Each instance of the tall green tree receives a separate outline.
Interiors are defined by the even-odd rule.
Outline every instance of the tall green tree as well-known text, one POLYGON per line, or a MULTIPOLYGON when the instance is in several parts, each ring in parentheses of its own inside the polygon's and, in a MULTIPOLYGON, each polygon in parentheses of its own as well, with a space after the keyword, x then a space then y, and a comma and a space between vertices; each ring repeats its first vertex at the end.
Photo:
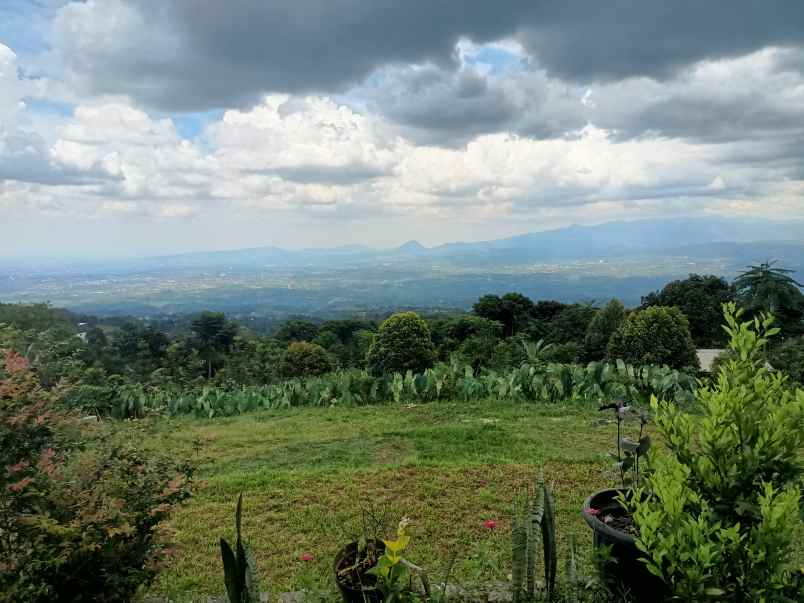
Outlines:
POLYGON ((580 345, 583 344, 588 327, 596 314, 596 310, 592 306, 584 304, 574 304, 568 306, 555 316, 555 317, 549 324, 545 340, 551 343, 556 344, 576 343, 580 345))
POLYGON ((501 297, 496 295, 483 295, 473 306, 473 311, 477 316, 503 323, 503 333, 504 337, 510 337, 524 329, 532 318, 532 313, 534 309, 534 303, 527 296, 513 292, 505 294, 501 297))
POLYGON ((653 292, 642 298, 642 308, 654 306, 678 307, 688 319, 691 334, 696 346, 704 348, 720 347, 726 342, 725 333, 722 328, 722 305, 735 300, 735 288, 724 279, 713 275, 690 274, 688 278, 673 281, 664 286, 660 291, 653 292))
POLYGON ((320 330, 317 325, 311 322, 304 320, 292 319, 283 323, 276 333, 275 338, 283 342, 305 341, 310 342, 314 340, 320 330))
POLYGON ((605 357, 610 339, 625 319, 626 315, 624 306, 618 299, 612 299, 605 307, 597 311, 587 328, 584 340, 584 348, 585 356, 590 360, 601 360, 605 357))
POLYGON ((793 278, 794 271, 775 266, 776 262, 765 262, 755 266, 750 266, 733 281, 739 305, 751 316, 755 316, 762 312, 772 313, 776 319, 776 323, 782 330, 782 336, 790 336, 804 333, 804 296, 800 289, 803 285, 793 278))
POLYGON ((214 366, 220 359, 221 355, 232 346, 237 330, 237 325, 227 320, 223 313, 204 311, 192 321, 191 328, 194 334, 193 340, 207 366, 207 378, 212 378, 214 371, 214 366))

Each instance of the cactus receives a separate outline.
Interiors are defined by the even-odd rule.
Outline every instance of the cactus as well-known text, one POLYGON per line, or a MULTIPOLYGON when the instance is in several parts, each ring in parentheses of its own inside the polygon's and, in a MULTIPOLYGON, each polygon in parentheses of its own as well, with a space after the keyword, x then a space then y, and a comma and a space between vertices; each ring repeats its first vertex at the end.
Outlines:
POLYGON ((567 581, 569 588, 567 595, 567 603, 578 603, 578 582, 579 582, 577 569, 576 552, 576 545, 574 535, 570 535, 569 546, 569 553, 566 564, 566 569, 567 581))
POLYGON ((536 600, 536 581, 535 577, 538 546, 537 538, 541 535, 543 547, 546 597, 548 601, 554 596, 557 566, 556 538, 555 533, 555 512, 554 499, 541 476, 536 483, 532 497, 528 492, 523 503, 514 505, 512 523, 512 595, 513 603, 523 603, 536 600))
POLYGON ((260 593, 255 560, 248 545, 243 542, 241 537, 242 491, 238 499, 236 511, 236 535, 235 552, 224 538, 220 539, 221 556, 224 568, 225 585, 230 603, 260 603, 260 593))

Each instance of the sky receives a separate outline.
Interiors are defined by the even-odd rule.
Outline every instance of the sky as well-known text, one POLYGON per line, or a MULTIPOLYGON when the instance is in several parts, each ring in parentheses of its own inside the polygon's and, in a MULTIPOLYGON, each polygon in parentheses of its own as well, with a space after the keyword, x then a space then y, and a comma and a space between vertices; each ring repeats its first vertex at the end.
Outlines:
POLYGON ((414 238, 428 245, 461 240, 483 240, 575 224, 682 216, 785 219, 804 219, 804 3, 785 0, 629 0, 497 1, 439 0, 231 0, 224 2, 141 0, 1 0, 0 5, 0 257, 106 257, 273 245, 291 248, 363 244, 388 248, 414 238))

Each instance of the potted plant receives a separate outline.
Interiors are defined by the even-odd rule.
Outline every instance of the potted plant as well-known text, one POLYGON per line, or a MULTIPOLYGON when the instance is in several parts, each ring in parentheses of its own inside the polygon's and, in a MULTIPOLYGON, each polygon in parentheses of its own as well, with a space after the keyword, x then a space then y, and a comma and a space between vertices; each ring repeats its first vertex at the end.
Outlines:
POLYGON ((608 586, 615 591, 628 592, 638 600, 655 600, 665 589, 663 582, 650 572, 640 558, 645 555, 636 547, 637 528, 630 513, 628 502, 633 492, 632 487, 640 483, 648 469, 646 456, 651 444, 650 436, 644 432, 649 419, 647 413, 633 410, 621 401, 600 406, 599 411, 613 410, 617 427, 617 451, 615 457, 615 468, 619 476, 620 487, 601 490, 588 497, 583 504, 582 516, 593 532, 593 547, 600 549, 606 548, 608 560, 603 563, 602 571, 608 586), (634 439, 623 435, 623 427, 628 417, 636 417, 639 424, 638 436, 634 439))
POLYGON ((359 516, 360 526, 348 536, 349 542, 338 551, 333 562, 334 579, 346 603, 379 603, 384 601, 384 596, 378 585, 377 575, 371 571, 385 553, 386 546, 379 536, 385 532, 390 520, 385 513, 368 506, 361 509, 359 516))
POLYGON ((385 552, 385 544, 380 540, 373 539, 361 541, 353 541, 344 546, 335 557, 333 568, 337 585, 346 603, 381 603, 384 599, 383 593, 377 586, 377 576, 371 572, 385 552))

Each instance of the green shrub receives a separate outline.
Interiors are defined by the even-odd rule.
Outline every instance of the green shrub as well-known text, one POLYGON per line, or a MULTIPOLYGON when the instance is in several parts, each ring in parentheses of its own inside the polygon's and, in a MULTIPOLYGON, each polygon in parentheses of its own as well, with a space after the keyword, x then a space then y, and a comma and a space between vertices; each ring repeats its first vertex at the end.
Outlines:
POLYGON ((579 342, 568 342, 560 344, 551 344, 544 354, 544 358, 549 362, 570 364, 580 362, 584 354, 584 348, 579 342))
POLYGON ((596 310, 589 305, 575 304, 567 307, 557 314, 554 319, 550 322, 545 340, 550 343, 560 344, 573 342, 578 343, 583 343, 589 326, 596 314, 596 310))
POLYGON ((521 335, 516 335, 505 339, 501 341, 495 346, 490 366, 495 370, 500 371, 509 371, 519 367, 528 360, 527 350, 524 344, 530 340, 521 335))
POLYGON ((773 368, 784 372, 790 376, 793 380, 800 384, 804 384, 804 336, 786 339, 782 344, 773 348, 769 354, 769 360, 773 368))
POLYGON ((699 365, 695 348, 690 333, 687 319, 678 308, 655 306, 631 313, 612 336, 608 346, 608 357, 614 360, 620 359, 627 363, 638 365, 666 365, 676 369, 689 368, 697 369, 699 365))
POLYGON ((473 370, 477 370, 488 365, 493 360, 496 347, 499 341, 499 339, 478 334, 469 336, 460 345, 457 350, 457 356, 462 361, 472 366, 473 370))
POLYGON ((68 415, 58 412, 23 359, 9 351, 0 370, 0 463, 4 468, 0 477, 0 602, 49 602, 130 601, 139 590, 150 585, 168 551, 169 541, 163 525, 174 506, 189 496, 189 470, 168 458, 154 457, 124 442, 113 445, 78 427, 68 415))
POLYGON ((597 311, 588 326, 584 341, 584 351, 588 360, 601 360, 605 358, 609 342, 612 336, 619 328, 626 316, 625 310, 620 300, 612 299, 605 307, 597 311))
POLYGON ((280 373, 286 378, 292 378, 318 376, 332 371, 334 367, 332 360, 324 348, 316 344, 304 342, 292 342, 288 347, 281 358, 280 373))
POLYGON ((657 428, 665 441, 667 451, 651 455, 653 473, 647 477, 644 496, 634 496, 634 518, 639 530, 638 546, 645 554, 649 570, 664 579, 679 600, 764 601, 800 600, 801 592, 795 593, 792 560, 792 541, 799 518, 800 481, 804 470, 800 453, 804 440, 804 390, 791 391, 784 375, 770 373, 765 366, 765 350, 769 337, 779 330, 771 328, 771 317, 739 324, 734 304, 727 305, 726 316, 733 358, 722 367, 715 387, 699 389, 693 413, 684 412, 674 403, 652 401, 657 428))
POLYGON ((366 361, 368 369, 374 374, 382 374, 403 373, 408 371, 421 372, 433 365, 436 355, 428 326, 415 312, 405 312, 392 315, 380 325, 378 333, 369 349, 366 361))

